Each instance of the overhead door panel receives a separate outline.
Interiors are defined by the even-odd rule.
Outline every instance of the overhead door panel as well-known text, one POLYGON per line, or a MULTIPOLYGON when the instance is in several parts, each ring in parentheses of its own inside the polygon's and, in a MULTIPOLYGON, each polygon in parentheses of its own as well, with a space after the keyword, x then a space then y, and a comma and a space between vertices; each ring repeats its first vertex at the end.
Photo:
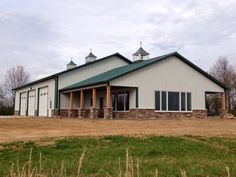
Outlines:
POLYGON ((45 88, 40 88, 39 91, 39 116, 49 116, 47 115, 48 109, 48 87, 43 87, 45 88))
POLYGON ((25 116, 26 114, 26 101, 27 101, 26 97, 26 93, 21 93, 20 96, 20 114, 21 116, 25 116))
POLYGON ((35 90, 31 91, 27 94, 29 94, 28 97, 28 115, 30 116, 34 116, 35 106, 35 90))

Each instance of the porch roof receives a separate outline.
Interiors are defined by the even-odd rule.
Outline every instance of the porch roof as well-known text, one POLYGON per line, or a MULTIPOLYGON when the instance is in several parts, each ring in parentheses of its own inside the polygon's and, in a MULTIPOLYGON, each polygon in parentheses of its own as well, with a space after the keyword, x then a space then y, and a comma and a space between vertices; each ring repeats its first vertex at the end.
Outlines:
POLYGON ((108 83, 113 80, 124 75, 155 63, 163 60, 166 59, 171 56, 175 56, 187 64, 192 67, 205 76, 220 86, 225 89, 227 89, 227 87, 225 86, 220 82, 197 66, 192 63, 177 52, 173 52, 175 53, 171 53, 157 57, 147 60, 132 62, 134 63, 130 64, 120 67, 113 69, 103 73, 87 79, 77 83, 71 85, 61 89, 61 91, 65 91, 82 88, 96 85, 100 84, 104 84, 108 83))

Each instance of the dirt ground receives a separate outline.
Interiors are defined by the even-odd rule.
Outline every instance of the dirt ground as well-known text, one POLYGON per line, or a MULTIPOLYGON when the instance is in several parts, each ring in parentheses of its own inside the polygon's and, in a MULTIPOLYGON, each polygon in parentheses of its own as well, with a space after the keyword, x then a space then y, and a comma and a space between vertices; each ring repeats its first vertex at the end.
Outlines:
POLYGON ((188 119, 172 120, 90 120, 68 119, 46 118, 0 118, 0 143, 4 143, 8 142, 24 140, 38 140, 44 138, 50 137, 54 137, 58 138, 60 137, 77 136, 92 136, 115 135, 170 135, 179 136, 183 135, 204 136, 219 136, 236 137, 236 120, 207 119, 203 120, 198 119, 186 120, 188 119))

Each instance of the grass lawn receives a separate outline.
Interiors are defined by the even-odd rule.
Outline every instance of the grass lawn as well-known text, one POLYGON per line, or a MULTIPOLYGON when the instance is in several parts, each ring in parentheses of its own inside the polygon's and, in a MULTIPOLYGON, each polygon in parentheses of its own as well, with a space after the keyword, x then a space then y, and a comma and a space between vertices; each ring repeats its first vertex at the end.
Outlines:
POLYGON ((227 166, 231 176, 236 176, 236 139, 224 138, 209 138, 185 136, 186 137, 171 137, 157 136, 143 137, 107 136, 98 138, 76 138, 56 140, 52 145, 38 145, 34 142, 23 142, 8 144, 4 144, 2 150, 0 150, 0 176, 10 176, 9 171, 14 161, 13 170, 16 174, 18 163, 20 171, 25 167, 27 170, 29 165, 25 163, 29 160, 30 149, 32 148, 32 159, 31 172, 36 166, 38 171, 40 167, 40 152, 42 155, 42 173, 48 176, 76 176, 78 170, 79 162, 82 153, 85 147, 85 152, 80 173, 80 176, 114 176, 118 177, 121 172, 123 177, 128 167, 130 174, 133 170, 133 176, 138 176, 139 172, 140 177, 149 176, 184 176, 185 171, 187 177, 196 176, 202 177, 211 176, 227 176, 227 166), (127 147, 128 149, 128 159, 127 156, 127 147))

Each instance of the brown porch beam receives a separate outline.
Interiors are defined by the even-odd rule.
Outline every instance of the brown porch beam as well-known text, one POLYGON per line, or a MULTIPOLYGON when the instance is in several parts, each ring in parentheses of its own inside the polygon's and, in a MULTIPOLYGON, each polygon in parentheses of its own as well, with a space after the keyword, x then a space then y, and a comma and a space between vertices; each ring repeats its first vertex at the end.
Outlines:
POLYGON ((82 89, 80 92, 80 109, 84 109, 84 91, 82 89))
POLYGON ((108 85, 106 87, 106 108, 111 108, 111 87, 112 86, 108 85))
POLYGON ((74 97, 74 93, 72 92, 70 92, 70 109, 73 109, 74 97))
POLYGON ((93 88, 92 91, 92 108, 96 108, 96 88, 93 88))

